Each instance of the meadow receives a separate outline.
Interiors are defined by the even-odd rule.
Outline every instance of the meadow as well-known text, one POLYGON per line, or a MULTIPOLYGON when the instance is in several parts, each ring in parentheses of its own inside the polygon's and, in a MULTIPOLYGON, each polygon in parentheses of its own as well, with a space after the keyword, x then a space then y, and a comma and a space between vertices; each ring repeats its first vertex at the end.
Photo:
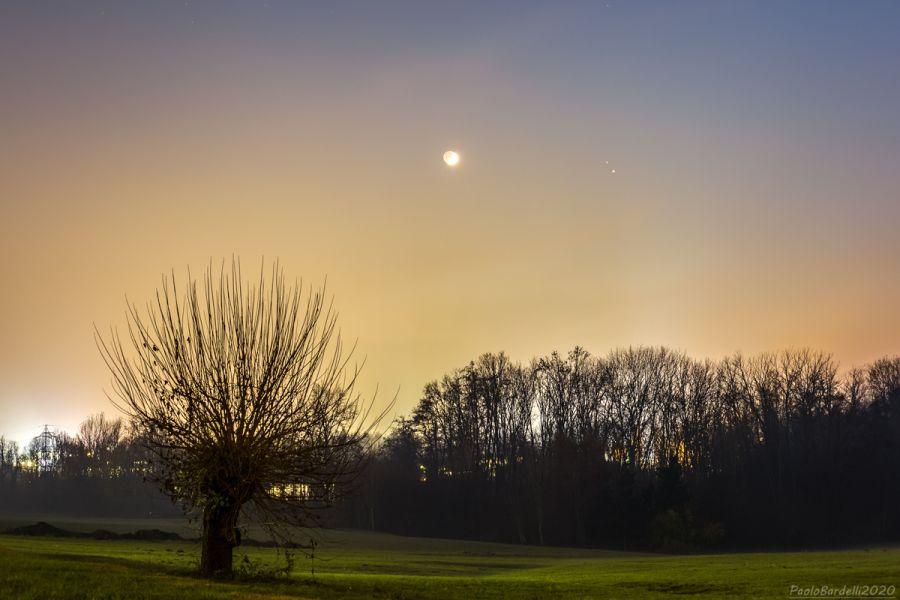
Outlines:
MULTIPOLYGON (((191 541, 163 542, 26 537, 0 535, 0 598, 33 599, 62 598, 86 599, 217 598, 468 598, 759 598, 790 597, 791 587, 875 585, 892 586, 900 584, 900 548, 869 548, 840 551, 770 552, 691 555, 659 555, 562 548, 550 548, 406 537, 355 531, 319 531, 320 540, 313 563, 306 550, 295 550, 293 569, 288 576, 278 571, 286 565, 284 554, 267 547, 240 547, 235 552, 235 565, 243 572, 231 581, 205 581, 194 576, 199 558, 199 545, 191 541)), ((149 525, 190 535, 190 529, 181 521, 122 521, 102 522, 103 528, 121 532, 149 525)), ((53 521, 53 525, 88 532, 99 523, 78 519, 53 521)), ((0 518, 0 528, 12 524, 0 518)))

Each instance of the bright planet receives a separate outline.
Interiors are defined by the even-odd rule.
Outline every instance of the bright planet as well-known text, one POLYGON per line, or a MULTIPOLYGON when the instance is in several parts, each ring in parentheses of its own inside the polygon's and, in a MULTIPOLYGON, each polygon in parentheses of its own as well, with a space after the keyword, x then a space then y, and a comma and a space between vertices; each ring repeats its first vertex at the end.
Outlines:
POLYGON ((460 157, 458 153, 452 150, 447 150, 443 155, 443 160, 448 166, 453 167, 457 165, 460 161, 460 157))

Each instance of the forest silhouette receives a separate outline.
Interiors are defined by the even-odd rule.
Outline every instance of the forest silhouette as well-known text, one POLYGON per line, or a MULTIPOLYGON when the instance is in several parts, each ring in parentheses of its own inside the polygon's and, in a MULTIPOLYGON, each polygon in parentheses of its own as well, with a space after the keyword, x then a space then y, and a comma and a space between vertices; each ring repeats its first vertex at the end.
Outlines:
MULTIPOLYGON (((406 534, 526 543, 675 551, 739 547, 797 547, 897 541, 900 530, 900 357, 884 358, 842 374, 831 355, 804 349, 746 357, 739 354, 717 361, 696 359, 663 347, 633 347, 595 356, 580 348, 518 364, 503 354, 487 354, 425 386, 415 410, 398 420, 369 452, 352 494, 324 514, 324 524, 406 534)), ((94 414, 75 435, 38 436, 26 449, 0 437, 0 509, 131 516, 178 514, 179 510, 144 481, 154 466, 140 440, 123 421, 94 414)))

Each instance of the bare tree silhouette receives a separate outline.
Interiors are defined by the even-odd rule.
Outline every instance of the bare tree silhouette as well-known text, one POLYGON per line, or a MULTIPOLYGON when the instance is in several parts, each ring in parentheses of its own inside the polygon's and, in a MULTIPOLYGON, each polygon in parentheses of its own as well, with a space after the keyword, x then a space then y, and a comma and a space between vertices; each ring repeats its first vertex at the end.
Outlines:
POLYGON ((127 337, 113 329, 106 340, 95 330, 96 342, 113 377, 113 403, 142 429, 155 461, 153 476, 168 494, 191 512, 202 514, 201 573, 207 576, 232 572, 232 548, 240 544, 239 518, 250 517, 264 525, 276 539, 287 540, 293 528, 316 524, 316 510, 330 505, 345 493, 359 470, 369 432, 386 412, 373 416, 371 402, 363 403, 353 388, 360 368, 348 369, 352 349, 346 354, 336 327, 336 315, 322 288, 304 293, 302 284, 286 285, 282 269, 274 264, 268 281, 262 268, 256 286, 242 280, 239 261, 233 259, 229 273, 224 264, 217 275, 210 266, 200 283, 189 276, 186 292, 180 297, 173 276, 166 278, 143 316, 134 305, 129 304, 127 337))

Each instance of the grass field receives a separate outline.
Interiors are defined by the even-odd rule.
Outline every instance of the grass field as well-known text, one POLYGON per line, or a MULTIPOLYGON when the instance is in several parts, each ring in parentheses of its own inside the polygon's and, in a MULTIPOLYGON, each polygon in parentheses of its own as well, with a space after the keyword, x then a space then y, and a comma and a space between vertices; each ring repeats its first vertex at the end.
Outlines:
MULTIPOLYGON (((101 541, 78 539, 32 538, 0 535, 0 598, 46 599, 51 598, 188 598, 462 598, 469 600, 485 598, 788 598, 791 586, 900 585, 900 548, 879 548, 833 552, 760 553, 668 556, 571 549, 547 548, 404 537, 360 532, 337 531, 325 533, 317 554, 315 577, 310 574, 310 560, 298 551, 294 571, 289 577, 244 577, 230 582, 208 582, 194 577, 200 547, 190 542, 101 541)), ((236 565, 248 560, 256 573, 265 575, 274 567, 285 562, 270 548, 239 548, 235 554, 236 565)), ((135 530, 148 523, 53 520, 54 525, 66 528, 135 530)))

